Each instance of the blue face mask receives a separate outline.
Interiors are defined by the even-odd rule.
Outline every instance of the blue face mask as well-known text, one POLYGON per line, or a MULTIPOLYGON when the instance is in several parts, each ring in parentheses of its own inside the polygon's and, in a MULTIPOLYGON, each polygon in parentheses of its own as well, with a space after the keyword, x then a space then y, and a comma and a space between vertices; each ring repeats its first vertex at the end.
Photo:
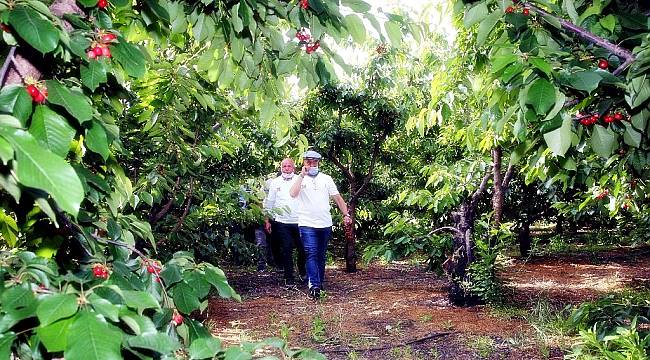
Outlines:
POLYGON ((308 175, 313 177, 319 174, 319 168, 317 167, 311 167, 308 171, 308 175))

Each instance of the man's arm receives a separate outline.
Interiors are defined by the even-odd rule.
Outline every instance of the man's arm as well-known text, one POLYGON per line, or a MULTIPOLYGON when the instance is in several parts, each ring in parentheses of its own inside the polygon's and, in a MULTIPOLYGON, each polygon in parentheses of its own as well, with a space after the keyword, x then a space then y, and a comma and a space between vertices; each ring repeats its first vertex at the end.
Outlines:
POLYGON ((297 197, 300 192, 301 188, 302 181, 304 177, 304 173, 303 175, 302 171, 300 175, 298 175, 298 178, 291 187, 289 192, 291 197, 297 197))
POLYGON ((348 224, 352 222, 351 218, 348 212, 348 208, 346 203, 342 196, 340 194, 336 194, 331 196, 334 201, 337 205, 344 217, 344 224, 348 224))
MULTIPOLYGON (((269 190, 264 202, 264 209, 267 214, 274 208, 277 195, 277 186, 274 186, 274 180, 269 185, 269 190)), ((265 219, 265 229, 267 233, 271 234, 271 228, 270 217, 267 216, 265 219)))

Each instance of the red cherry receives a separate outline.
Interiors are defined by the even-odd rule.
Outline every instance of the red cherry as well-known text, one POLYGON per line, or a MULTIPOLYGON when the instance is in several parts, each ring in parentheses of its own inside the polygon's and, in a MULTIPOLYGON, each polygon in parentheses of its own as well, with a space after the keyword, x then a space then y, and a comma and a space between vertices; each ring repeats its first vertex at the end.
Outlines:
POLYGON ((181 314, 177 313, 175 313, 172 318, 172 323, 176 326, 182 325, 184 318, 181 314))
POLYGON ((107 33, 101 36, 101 40, 106 43, 110 42, 116 39, 117 38, 115 34, 111 33, 107 33))
POLYGON ((40 92, 33 97, 33 101, 37 103, 42 104, 45 100, 46 99, 44 95, 40 92))
POLYGON ((109 58, 111 57, 111 53, 108 47, 102 47, 101 49, 102 51, 102 55, 109 58))
POLYGON ((627 204, 623 204, 622 208, 624 209, 622 210, 628 210, 630 206, 626 203, 627 204))
POLYGON ((92 50, 96 56, 97 57, 99 57, 103 55, 103 51, 101 47, 97 46, 92 49, 92 50))
POLYGON ((300 0, 300 7, 303 9, 308 9, 309 7, 309 1, 307 0, 300 0))
POLYGON ((525 16, 529 16, 530 11, 529 10, 528 8, 524 8, 522 11, 522 14, 525 16))
POLYGON ((505 10, 505 13, 509 14, 514 12, 514 8, 512 6, 508 6, 505 10))
POLYGON ((87 51, 87 55, 89 59, 95 59, 97 56, 94 51, 93 49, 87 51))
POLYGON ((318 49, 320 46, 319 42, 317 40, 313 45, 312 47, 314 51, 318 49))
POLYGON ((0 23, 0 29, 5 32, 10 33, 11 31, 10 27, 7 25, 3 23, 0 23))
POLYGON ((99 8, 103 9, 107 7, 108 5, 108 1, 106 0, 98 0, 97 5, 99 8))
POLYGON ((598 62, 598 66, 599 68, 604 70, 608 69, 609 65, 608 61, 604 59, 600 59, 598 62))
POLYGON ((148 265, 147 268, 146 268, 149 273, 156 273, 157 271, 157 269, 153 266, 152 265, 148 265))
POLYGON ((27 86, 26 89, 30 96, 33 98, 39 93, 38 88, 37 90, 36 86, 30 84, 30 85, 27 86))
POLYGON ((98 278, 103 278, 106 271, 105 267, 101 264, 96 264, 92 267, 93 275, 98 278))
POLYGON ((606 115, 604 118, 605 123, 610 123, 614 122, 614 117, 611 115, 606 115))
POLYGON ((623 114, 617 112, 617 113, 614 114, 614 118, 616 121, 620 121, 624 119, 624 118, 623 114))

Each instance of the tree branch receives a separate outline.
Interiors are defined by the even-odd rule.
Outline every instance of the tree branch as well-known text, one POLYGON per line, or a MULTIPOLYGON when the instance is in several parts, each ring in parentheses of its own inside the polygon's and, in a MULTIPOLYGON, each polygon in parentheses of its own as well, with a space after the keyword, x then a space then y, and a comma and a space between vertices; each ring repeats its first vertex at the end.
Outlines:
POLYGON ((163 217, 165 216, 170 209, 172 205, 178 188, 180 184, 180 176, 178 176, 171 195, 169 200, 158 213, 151 215, 149 221, 152 225, 153 224, 157 222, 163 217))
POLYGON ((378 156, 380 147, 380 143, 376 141, 371 158, 371 162, 369 166, 369 170, 367 175, 365 176, 361 185, 357 191, 351 196, 358 198, 368 185, 371 180, 373 176, 375 163, 378 156))
POLYGON ((4 84, 5 78, 11 64, 13 63, 14 59, 14 55, 16 50, 16 46, 12 46, 7 56, 3 65, 0 69, 0 88, 4 84))
POLYGON ((562 27, 576 34, 586 40, 609 51, 613 54, 617 56, 625 59, 625 61, 620 67, 615 70, 614 75, 619 74, 626 67, 636 60, 631 51, 614 44, 592 33, 587 30, 576 25, 568 21, 551 14, 528 2, 523 2, 522 4, 527 7, 543 16, 546 16, 554 18, 559 21, 562 27))
POLYGON ((185 207, 184 211, 175 227, 172 230, 172 232, 175 232, 179 231, 189 211, 190 205, 191 207, 191 202, 193 193, 194 183, 193 179, 190 179, 190 187, 187 195, 187 203, 185 207))
POLYGON ((507 189, 514 173, 514 169, 515 167, 513 163, 509 164, 505 174, 502 181, 502 186, 505 192, 507 189))
POLYGON ((344 175, 350 182, 354 179, 354 175, 352 173, 349 168, 345 167, 340 161, 334 154, 333 144, 328 154, 328 158, 331 160, 334 165, 342 171, 344 175))
POLYGON ((454 227, 450 226, 445 226, 433 230, 429 232, 428 236, 433 235, 433 234, 438 232, 447 231, 454 232, 462 236, 464 236, 464 233, 460 230, 454 227))
POLYGON ((490 178, 492 173, 492 169, 488 169, 485 174, 484 177, 481 182, 478 189, 472 194, 470 202, 470 206, 473 210, 475 208, 477 203, 485 190, 486 190, 487 186, 487 184, 490 178))

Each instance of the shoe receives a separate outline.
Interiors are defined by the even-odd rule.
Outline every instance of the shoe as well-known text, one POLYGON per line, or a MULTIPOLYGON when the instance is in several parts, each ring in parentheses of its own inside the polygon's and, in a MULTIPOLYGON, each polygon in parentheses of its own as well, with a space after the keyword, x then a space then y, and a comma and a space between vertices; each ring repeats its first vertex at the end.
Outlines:
POLYGON ((319 287, 311 287, 309 291, 309 297, 314 300, 316 300, 320 299, 321 295, 321 291, 319 287))
POLYGON ((257 269, 258 272, 264 272, 266 270, 266 266, 262 264, 258 264, 257 269))

